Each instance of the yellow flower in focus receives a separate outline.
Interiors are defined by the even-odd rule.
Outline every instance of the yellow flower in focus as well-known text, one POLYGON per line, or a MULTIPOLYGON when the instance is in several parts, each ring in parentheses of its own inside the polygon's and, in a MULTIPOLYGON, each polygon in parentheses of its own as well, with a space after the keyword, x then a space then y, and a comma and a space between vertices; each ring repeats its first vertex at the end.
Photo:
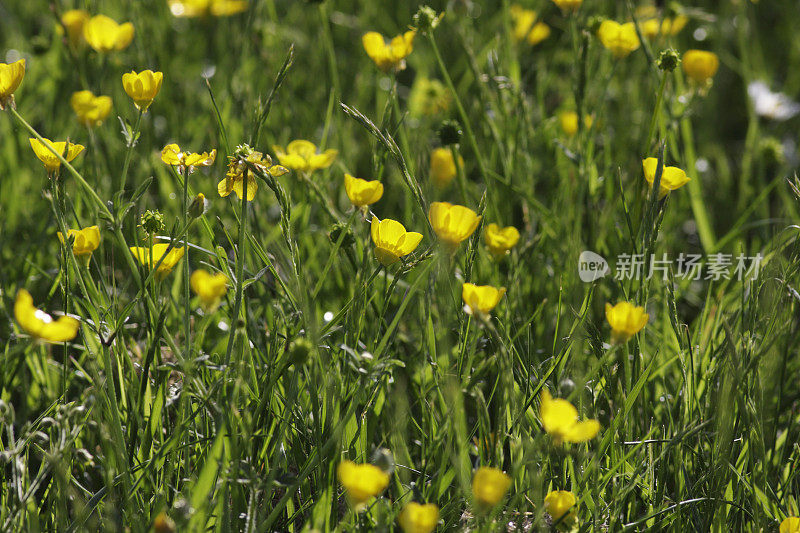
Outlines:
MULTIPOLYGON (((49 174, 59 170, 61 163, 57 156, 44 144, 34 137, 29 139, 32 148, 37 158, 43 163, 49 174)), ((70 162, 84 150, 84 146, 77 144, 62 142, 53 142, 45 138, 44 140, 54 151, 63 156, 66 161, 70 162)))
POLYGON ((539 413, 545 431, 552 436, 557 445, 562 442, 579 443, 587 441, 595 437, 600 429, 599 421, 591 419, 579 421, 577 409, 568 401, 563 399, 553 399, 548 390, 544 389, 542 393, 539 413))
POLYGON ((497 305, 506 292, 506 287, 498 288, 491 286, 480 286, 470 283, 462 283, 462 299, 472 314, 483 316, 488 315, 497 305))
POLYGON ((71 9, 63 13, 60 20, 63 27, 62 31, 66 29, 67 40, 71 46, 76 47, 83 41, 83 29, 85 24, 91 17, 87 11, 80 9, 71 9))
POLYGON ((338 150, 332 149, 325 150, 323 153, 317 153, 317 147, 309 141, 305 140, 294 140, 288 144, 285 151, 281 146, 274 145, 273 149, 281 165, 293 170, 306 173, 310 173, 316 170, 330 167, 338 154, 338 150))
MULTIPOLYGON (((576 112, 568 110, 566 111, 562 111, 558 113, 558 119, 562 130, 566 135, 571 137, 577 133, 578 129, 578 116, 576 112)), ((591 129, 593 122, 593 117, 590 115, 584 115, 584 125, 586 130, 591 129)))
POLYGON ((160 90, 163 79, 163 73, 149 70, 145 70, 138 73, 134 71, 123 74, 122 79, 124 90, 133 101, 136 107, 145 113, 160 90))
POLYGON ((112 99, 108 96, 96 96, 89 90, 77 91, 71 96, 70 103, 80 122, 88 127, 99 126, 109 115, 112 109, 112 99))
POLYGON ((706 84, 716 73, 719 66, 719 58, 715 53, 701 50, 689 50, 682 56, 682 67, 685 73, 695 82, 699 84, 706 84))
POLYGON ((577 12, 581 5, 583 0, 552 0, 562 11, 565 14, 577 12))
POLYGON ((63 342, 71 340, 76 337, 80 322, 73 317, 63 316, 55 320, 48 314, 34 307, 32 297, 26 289, 20 289, 16 296, 14 307, 15 318, 20 327, 29 335, 37 339, 53 343, 63 342))
POLYGON ((161 280, 165 278, 174 268, 184 255, 184 247, 174 248, 166 252, 170 245, 166 243, 153 244, 152 251, 152 256, 149 248, 145 247, 130 247, 130 251, 140 264, 147 268, 156 267, 156 279, 161 280), (160 265, 157 264, 161 261, 160 265))
POLYGON ((420 504, 415 502, 411 502, 405 505, 398 518, 400 526, 404 533, 430 533, 435 530, 439 520, 439 509, 437 505, 433 504, 420 504))
POLYGON ((612 330, 612 342, 616 344, 626 342, 637 333, 643 329, 649 320, 649 316, 645 311, 644 307, 635 306, 628 302, 620 302, 613 306, 609 303, 606 303, 605 310, 607 320, 612 330))
POLYGON ((116 50, 122 50, 128 47, 133 39, 134 35, 134 27, 132 23, 128 22, 119 24, 108 16, 102 15, 96 15, 83 24, 83 36, 87 43, 97 52, 104 53, 116 50))
POLYGON ((197 294, 201 301, 204 309, 208 312, 212 312, 216 310, 227 291, 228 280, 226 276, 222 273, 211 274, 205 270, 199 269, 193 272, 190 278, 190 284, 193 291, 197 294))
MULTIPOLYGON (((100 234, 98 226, 92 226, 79 230, 71 229, 68 230, 68 238, 73 238, 72 250, 77 260, 81 260, 85 266, 88 266, 91 255, 99 246, 100 242, 100 234)), ((57 232, 58 238, 62 244, 66 243, 62 232, 57 232)))
MULTIPOLYGON (((430 169, 430 175, 435 187, 439 189, 443 189, 447 187, 457 175, 457 166, 452 151, 448 148, 440 147, 434 149, 431 154, 430 169)), ((459 157, 459 164, 463 167, 464 163, 463 158, 459 157)))
POLYGON ((800 518, 796 517, 788 517, 780 523, 779 533, 800 533, 800 518))
POLYGON ((394 220, 390 219, 379 220, 377 217, 373 217, 371 223, 371 235, 375 248, 375 253, 377 258, 382 265, 388 266, 397 262, 400 258, 409 254, 415 250, 423 238, 422 234, 415 232, 407 232, 404 226, 400 223, 394 220))
POLYGON ((633 22, 621 24, 611 20, 604 20, 601 24, 597 31, 597 36, 605 48, 611 51, 616 58, 623 58, 640 47, 640 42, 633 22))
POLYGON ((218 17, 234 15, 248 10, 248 2, 245 0, 168 0, 169 8, 174 17, 206 17, 211 16, 218 17))
POLYGON ((370 498, 380 495, 388 486, 390 479, 389 475, 376 466, 369 464, 356 464, 349 460, 345 460, 338 465, 337 474, 339 481, 347 492, 348 499, 350 503, 356 510, 360 510, 370 498))
POLYGON ((497 468, 484 466, 479 468, 473 476, 472 485, 472 490, 474 498, 481 504, 490 507, 494 507, 503 499, 511 485, 512 481, 509 476, 497 468))
POLYGON ((352 175, 345 173, 344 178, 346 192, 348 197, 353 205, 360 208, 376 203, 382 197, 384 189, 383 184, 377 180, 369 181, 353 177, 352 175))
MULTIPOLYGON (((681 187, 690 181, 683 170, 677 167, 668 166, 664 166, 660 180, 659 193, 659 198, 663 198, 672 191, 681 187)), ((643 167, 645 178, 652 188, 654 183, 658 164, 658 159, 654 157, 650 157, 643 160, 643 167)))
POLYGON ((577 502, 575 495, 569 491, 560 490, 558 491, 552 491, 548 493, 544 500, 544 509, 551 517, 554 522, 566 523, 575 516, 573 508, 577 502))
POLYGON ((13 63, 8 64, 4 63, 0 63, 0 110, 4 110, 9 105, 13 105, 13 94, 19 86, 24 78, 26 66, 25 59, 21 59, 13 63))
POLYGON ((502 258, 518 243, 520 236, 519 232, 514 226, 502 227, 495 223, 491 223, 486 228, 484 232, 484 239, 490 251, 495 258, 502 258))
POLYGON ((410 30, 403 34, 394 37, 388 44, 381 33, 375 32, 369 32, 363 35, 362 42, 364 48, 367 54, 374 62, 379 69, 386 72, 394 68, 398 70, 405 68, 405 58, 413 51, 413 41, 417 32, 410 30))
POLYGON ((430 205, 429 212, 429 220, 434 231, 442 242, 444 242, 446 246, 453 250, 463 241, 470 237, 478 227, 481 219, 474 211, 466 207, 445 202, 434 202, 430 205))
MULTIPOLYGON (((285 167, 278 165, 273 165, 272 158, 267 154, 263 154, 257 151, 251 151, 241 159, 236 157, 231 157, 225 178, 218 183, 218 192, 221 197, 226 197, 233 191, 240 200, 244 196, 244 180, 245 170, 251 165, 274 177, 279 177, 289 172, 285 167)), ((247 201, 253 201, 258 187, 255 174, 252 170, 248 170, 247 175, 247 201)))
POLYGON ((529 45, 534 46, 549 37, 551 32, 550 27, 546 24, 541 22, 537 22, 537 15, 536 11, 525 9, 521 6, 516 4, 511 6, 510 11, 513 26, 512 33, 513 39, 517 42, 526 41, 529 45))
POLYGON ((172 143, 164 147, 161 154, 161 161, 168 165, 179 167, 181 173, 187 168, 190 174, 196 166, 211 166, 215 160, 217 151, 214 149, 210 152, 197 153, 185 152, 181 152, 179 145, 172 143))

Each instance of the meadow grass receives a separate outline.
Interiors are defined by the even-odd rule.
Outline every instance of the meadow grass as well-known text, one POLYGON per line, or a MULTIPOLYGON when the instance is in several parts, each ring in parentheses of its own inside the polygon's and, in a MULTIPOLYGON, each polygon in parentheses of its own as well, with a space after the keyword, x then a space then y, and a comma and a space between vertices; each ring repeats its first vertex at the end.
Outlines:
POLYGON ((675 35, 644 36, 642 2, 586 1, 575 14, 563 12, 550 0, 519 0, 552 29, 549 37, 534 45, 514 39, 515 9, 509 0, 430 1, 442 18, 433 30, 415 2, 250 0, 245 11, 224 17, 174 17, 166 1, 59 0, 51 2, 0 1, 0 63, 26 59, 26 75, 0 119, 0 526, 2 531, 399 531, 398 516, 409 501, 437 504, 440 531, 777 531, 782 520, 800 514, 798 402, 800 398, 800 263, 797 117, 771 117, 747 92, 755 81, 795 98, 800 92, 796 0, 671 3, 658 16, 687 15, 687 26, 675 35), (67 39, 59 17, 72 7, 134 23, 135 37, 126 49, 101 53, 67 39), (332 166, 284 174, 244 158, 242 144, 273 158, 295 138, 338 152, 332 166), (23 326, 14 306, 19 289, 27 289, 40 310, 81 320, 79 334, 69 342, 43 342, 23 326), (582 420, 598 420, 601 431, 585 442, 570 443, 545 429, 540 405, 545 391, 574 404, 582 420), (414 252, 388 267, 377 261, 369 225, 372 217, 396 220, 424 237, 414 252), (454 249, 440 240, 427 214, 433 201, 465 205, 482 217, 478 229, 454 249), (364 50, 361 36, 371 30, 392 37, 420 25, 404 69, 379 70, 364 50), (345 460, 374 464, 388 475, 388 486, 359 506, 336 472, 345 460), (663 69, 666 49, 714 51, 721 65, 707 86, 688 79, 683 68, 663 69), (81 143, 85 152, 49 176, 30 148, 29 137, 81 143), (636 22, 640 48, 617 59, 595 34, 602 19, 636 22), (123 72, 163 71, 163 84, 146 113, 139 113, 122 87, 123 72), (622 301, 644 307, 650 320, 628 340, 613 339, 604 306, 622 301), (69 104, 73 92, 86 89, 113 98, 113 111, 97 128, 82 126, 69 104), (495 506, 473 494, 472 476, 483 465, 507 473, 512 485, 495 506), (189 284, 197 269, 225 274, 228 289, 217 306, 204 306, 189 284), (508 289, 490 313, 464 312, 462 282, 508 289), (668 165, 684 169, 692 181, 662 198, 644 180, 642 159, 658 158, 655 182, 665 183, 668 165), (96 225, 102 240, 87 265, 55 233, 96 225), (231 160, 258 185, 253 202, 216 192, 231 160), (173 141, 189 153, 217 150, 215 163, 193 170, 162 163, 161 150, 173 141), (383 197, 363 210, 351 206, 343 174, 383 183, 383 197), (129 248, 164 243, 185 253, 167 275, 157 275, 159 259, 138 261, 129 248), (520 241, 504 256, 490 254, 483 236, 489 223, 518 228, 520 241), (433 185, 431 151, 447 142, 457 172, 447 188, 433 185), (609 275, 586 283, 579 275, 579 255, 589 249, 611 262, 609 275), (545 496, 556 490, 572 491, 577 503, 560 521, 544 511, 545 496), (642 254, 642 276, 617 276, 624 255, 642 254), (680 255, 701 254, 699 280, 678 270, 680 255), (569 134, 558 117, 567 109, 593 118, 569 134), (738 255, 763 257, 758 273, 735 274, 738 255), (727 256, 730 276, 705 275, 727 256), (670 265, 648 277, 650 261, 668 257, 670 265), (143 227, 157 210, 164 219, 152 232, 143 227), (204 211, 189 207, 198 192, 209 201, 204 211))

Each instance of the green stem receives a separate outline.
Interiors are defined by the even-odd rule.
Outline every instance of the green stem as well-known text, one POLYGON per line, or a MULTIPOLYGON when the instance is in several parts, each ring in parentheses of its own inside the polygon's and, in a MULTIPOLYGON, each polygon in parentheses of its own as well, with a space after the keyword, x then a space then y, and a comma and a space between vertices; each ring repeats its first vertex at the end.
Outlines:
POLYGON ((127 144, 127 149, 122 171, 120 177, 120 183, 116 190, 120 191, 124 190, 134 145, 136 144, 136 142, 140 128, 143 111, 139 109, 135 125, 127 144))
POLYGON ((237 324, 241 310, 243 297, 244 267, 246 239, 247 205, 248 173, 249 169, 246 166, 243 172, 243 194, 241 200, 241 211, 237 253, 236 293, 235 295, 234 312, 232 316, 232 321, 225 359, 225 366, 230 364, 233 347, 238 327, 237 324))
POLYGON ((183 275, 184 279, 184 323, 185 349, 184 360, 189 362, 191 355, 190 324, 190 299, 189 266, 188 226, 188 210, 189 206, 188 187, 189 169, 185 166, 183 174, 183 225, 186 230, 183 241, 184 245, 183 275))

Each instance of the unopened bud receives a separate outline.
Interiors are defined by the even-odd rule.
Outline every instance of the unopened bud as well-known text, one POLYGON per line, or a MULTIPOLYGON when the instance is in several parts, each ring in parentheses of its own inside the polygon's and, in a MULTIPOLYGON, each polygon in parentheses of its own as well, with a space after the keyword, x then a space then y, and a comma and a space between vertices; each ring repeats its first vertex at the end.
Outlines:
POLYGON ((208 201, 202 193, 198 193, 192 201, 188 209, 189 216, 192 218, 197 218, 203 215, 207 209, 208 201))
POLYGON ((676 69, 680 62, 680 57, 678 53, 673 49, 668 49, 661 52, 657 61, 658 68, 663 71, 667 72, 671 72, 676 69))

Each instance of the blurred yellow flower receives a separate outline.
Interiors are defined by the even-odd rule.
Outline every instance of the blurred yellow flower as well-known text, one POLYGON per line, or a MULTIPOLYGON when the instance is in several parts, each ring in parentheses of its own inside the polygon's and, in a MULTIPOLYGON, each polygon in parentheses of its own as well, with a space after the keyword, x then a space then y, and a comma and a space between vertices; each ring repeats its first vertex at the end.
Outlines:
POLYGON ((415 232, 407 232, 404 226, 400 223, 391 219, 380 220, 373 216, 371 223, 371 235, 375 248, 375 253, 377 258, 382 265, 388 266, 396 262, 402 257, 409 254, 415 250, 423 238, 422 234, 415 232))
POLYGON ((202 269, 198 269, 193 272, 190 278, 190 284, 192 289, 201 300, 203 308, 208 312, 212 312, 216 310, 227 291, 228 280, 226 276, 220 272, 212 274, 202 269))
POLYGON ((413 51, 413 41, 417 32, 410 30, 401 35, 395 36, 391 41, 387 43, 382 34, 372 31, 363 35, 362 42, 364 48, 367 54, 374 62, 379 69, 386 72, 393 68, 401 71, 405 66, 405 58, 413 51))
POLYGON ((498 288, 491 286, 480 286, 470 283, 462 283, 462 299, 472 314, 483 316, 488 315, 497 305, 506 292, 506 287, 498 288))
POLYGON ((112 109, 112 99, 108 96, 95 96, 90 90, 82 90, 72 94, 70 101, 71 106, 78 117, 79 122, 89 127, 99 126, 109 115, 112 109))
MULTIPOLYGON (((35 138, 29 138, 30 144, 37 158, 44 163, 45 169, 50 173, 59 170, 61 163, 57 156, 44 144, 35 138)), ((66 161, 70 162, 84 150, 84 146, 77 144, 62 142, 53 142, 48 139, 44 138, 44 140, 54 151, 63 156, 66 161)))
POLYGON ((544 509, 551 517, 554 523, 559 521, 563 524, 569 521, 574 516, 574 512, 573 508, 577 502, 575 495, 569 491, 560 490, 558 491, 552 491, 548 493, 544 500, 544 509))
MULTIPOLYGON (((577 133, 578 129, 578 114, 574 111, 566 110, 558 113, 558 119, 562 130, 566 135, 571 137, 577 133)), ((590 115, 584 115, 583 122, 586 130, 591 129, 593 122, 593 117, 590 115)))
POLYGON ((26 66, 25 59, 21 59, 13 63, 8 64, 4 63, 0 63, 0 110, 4 110, 9 105, 13 105, 13 94, 19 86, 24 78, 26 66))
POLYGON ((123 74, 122 79, 124 90, 134 102, 135 106, 143 112, 146 112, 154 99, 159 92, 162 85, 163 77, 163 73, 157 71, 145 70, 138 73, 134 71, 123 74))
POLYGON ((430 533, 435 530, 439 520, 439 509, 437 505, 429 503, 427 504, 420 504, 415 502, 411 502, 405 505, 398 518, 400 526, 404 533, 430 533))
POLYGON ((434 202, 430 204, 429 213, 429 220, 434 231, 442 242, 449 248, 454 249, 463 241, 470 237, 478 227, 481 219, 474 211, 466 207, 445 202, 434 202))
POLYGON ((503 499, 511 485, 512 481, 508 475, 496 468, 482 466, 475 472, 472 482, 472 489, 473 495, 479 504, 494 507, 503 499))
MULTIPOLYGON (((233 191, 240 200, 243 197, 244 179, 245 170, 251 165, 274 177, 280 177, 289 171, 285 167, 278 165, 273 165, 272 158, 267 154, 263 154, 257 151, 252 151, 246 155, 243 161, 235 157, 231 157, 225 178, 218 183, 218 192, 221 197, 226 197, 233 191)), ((254 199, 258 186, 254 172, 248 170, 247 175, 247 201, 251 201, 254 199)))
POLYGON ((360 510, 369 499, 382 493, 388 486, 390 479, 389 475, 376 466, 369 464, 356 464, 349 460, 345 460, 338 465, 337 474, 339 481, 347 492, 348 499, 350 503, 356 510, 360 510))
POLYGON ((348 197, 353 205, 360 208, 376 203, 382 197, 384 189, 383 184, 377 180, 369 181, 353 177, 352 175, 345 173, 344 178, 346 192, 348 197))
POLYGON ((684 53, 682 60, 682 67, 685 73, 694 81, 699 84, 704 84, 716 74, 719 66, 719 58, 715 53, 701 50, 689 50, 684 53))
POLYGON ((168 165, 179 167, 181 172, 186 168, 190 174, 196 166, 211 166, 215 160, 217 151, 214 149, 210 152, 197 153, 185 152, 181 152, 179 145, 172 143, 165 146, 161 154, 161 161, 168 165))
MULTIPOLYGON (((86 266, 88 266, 92 252, 98 248, 100 243, 100 236, 99 227, 95 225, 78 230, 72 229, 68 229, 68 236, 73 238, 72 250, 76 258, 81 261, 86 266)), ((58 238, 62 244, 66 243, 62 232, 57 232, 58 238)))
POLYGON ((665 18, 660 21, 656 18, 652 18, 645 20, 641 23, 641 30, 643 35, 649 39, 652 39, 660 35, 669 36, 676 36, 687 24, 689 19, 684 15, 678 15, 673 18, 665 18))
POLYGON ((484 239, 488 248, 494 257, 499 259, 506 255, 518 242, 520 237, 519 231, 514 226, 502 227, 495 223, 491 223, 486 228, 484 232, 484 239))
POLYGON ((76 47, 83 41, 83 29, 85 24, 91 17, 87 11, 80 9, 72 9, 64 12, 61 17, 62 31, 66 29, 67 40, 71 46, 76 47))
POLYGON ((218 17, 234 15, 248 10, 248 2, 245 0, 168 0, 169 7, 172 14, 177 17, 204 17, 213 16, 218 17))
POLYGON ((604 20, 601 24, 597 31, 597 36, 605 48, 611 51, 616 58, 623 58, 640 47, 640 42, 633 22, 621 24, 611 20, 604 20))
POLYGON ((83 23, 83 36, 86 41, 95 51, 103 53, 115 50, 119 51, 128 47, 133 39, 134 35, 134 27, 132 23, 128 22, 119 24, 108 16, 102 15, 96 15, 83 23))
MULTIPOLYGON (((659 192, 659 198, 663 198, 670 192, 683 186, 690 181, 683 170, 677 167, 668 166, 664 166, 660 181, 659 192)), ((650 157, 643 160, 643 167, 645 178, 652 188, 654 183, 658 164, 658 159, 654 157, 650 157)))
POLYGON ((635 306, 628 302, 620 302, 613 306, 609 303, 606 303, 605 310, 607 320, 612 330, 612 342, 616 344, 626 342, 637 333, 643 329, 649 320, 649 316, 645 311, 644 307, 635 306))
POLYGON ((781 522, 780 526, 779 533, 800 533, 800 518, 796 517, 789 517, 781 522))
POLYGON ((443 83, 438 80, 428 78, 424 76, 417 76, 412 87, 409 97, 408 109, 410 114, 415 117, 432 116, 442 113, 448 110, 451 104, 452 96, 449 90, 443 83))
MULTIPOLYGON (((457 166, 451 150, 449 148, 439 147, 433 150, 431 154, 430 169, 430 175, 435 187, 439 189, 443 189, 447 187, 457 175, 457 166)), ((463 158, 459 157, 459 164, 463 167, 464 163, 463 158)))
POLYGON ((305 173, 310 173, 316 170, 330 167, 338 154, 338 150, 332 149, 325 150, 323 153, 317 153, 317 147, 309 141, 305 140, 294 140, 288 144, 285 151, 282 146, 274 145, 273 149, 281 165, 293 170, 305 173))
POLYGON ((153 244, 152 251, 152 257, 149 248, 145 247, 130 247, 130 251, 140 264, 147 268, 155 267, 163 257, 163 260, 156 270, 156 279, 161 280, 168 275, 182 258, 185 251, 183 247, 177 248, 177 246, 166 252, 170 245, 166 243, 153 244))
POLYGON ((568 401, 563 399, 553 399, 548 390, 544 389, 542 393, 539 413, 544 429, 554 440, 557 445, 563 442, 578 443, 587 441, 595 437, 600 429, 599 421, 591 419, 579 421, 577 409, 568 401))
POLYGON ((54 343, 72 340, 77 334, 80 322, 73 317, 63 316, 55 320, 48 314, 34 307, 32 297, 26 289, 20 289, 17 293, 14 306, 14 312, 15 318, 20 327, 29 335, 39 340, 54 343))
POLYGON ((511 6, 510 11, 513 26, 512 33, 513 39, 517 42, 525 41, 532 46, 536 45, 550 36, 551 30, 549 26, 542 22, 537 22, 537 15, 536 11, 525 9, 521 6, 516 4, 511 6))
POLYGON ((581 5, 583 0, 552 0, 562 11, 565 14, 572 12, 573 13, 579 9, 581 5))

